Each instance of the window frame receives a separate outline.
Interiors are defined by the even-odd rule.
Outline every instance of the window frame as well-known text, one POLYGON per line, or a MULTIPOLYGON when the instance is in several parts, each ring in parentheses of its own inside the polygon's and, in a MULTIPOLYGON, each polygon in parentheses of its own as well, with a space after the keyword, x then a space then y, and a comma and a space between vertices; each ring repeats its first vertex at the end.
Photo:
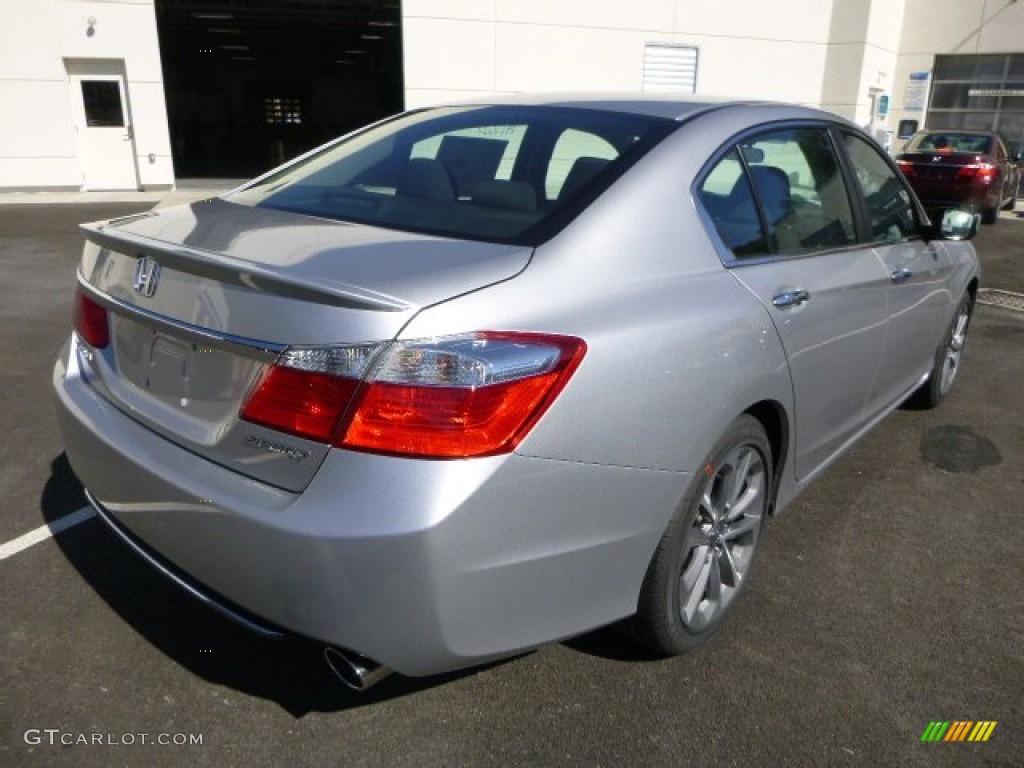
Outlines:
POLYGON ((868 206, 842 139, 843 131, 852 134, 874 146, 872 139, 855 124, 835 121, 801 118, 768 121, 745 129, 731 136, 716 149, 695 176, 690 189, 691 200, 723 266, 729 269, 790 260, 813 258, 823 255, 925 239, 929 220, 915 194, 899 171, 892 158, 883 151, 876 149, 902 186, 910 195, 917 223, 917 232, 911 236, 889 241, 877 241, 872 234, 868 206), (850 206, 855 230, 855 241, 843 245, 814 248, 798 252, 782 253, 772 246, 762 204, 750 174, 749 165, 740 148, 741 143, 771 132, 798 128, 817 128, 826 132, 832 147, 850 206), (762 231, 762 237, 771 249, 769 253, 755 256, 736 256, 719 234, 714 220, 701 199, 701 187, 711 172, 731 151, 736 151, 751 190, 762 231))
POLYGON ((848 126, 833 125, 831 129, 833 136, 833 143, 840 147, 844 171, 850 183, 856 190, 855 216, 859 219, 858 230, 862 230, 863 245, 879 246, 910 242, 925 239, 925 230, 930 225, 930 221, 916 195, 890 155, 880 148, 864 132, 848 126), (850 134, 866 142, 870 148, 874 149, 909 196, 917 225, 915 234, 892 240, 879 240, 874 237, 870 212, 865 195, 861 189, 854 168, 843 139, 843 134, 850 134))

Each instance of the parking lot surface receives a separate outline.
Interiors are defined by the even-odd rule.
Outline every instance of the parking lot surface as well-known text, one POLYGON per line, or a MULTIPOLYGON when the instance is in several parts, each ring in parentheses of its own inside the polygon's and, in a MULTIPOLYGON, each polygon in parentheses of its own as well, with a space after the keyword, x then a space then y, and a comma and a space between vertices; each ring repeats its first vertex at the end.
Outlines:
MULTIPOLYGON (((76 224, 144 210, 149 200, 137 203, 0 205, 0 387, 4 430, 0 457, 0 765, 148 766, 309 765, 374 766, 654 766, 723 765, 850 766, 1019 766, 1024 749, 1024 416, 1024 312, 979 305, 959 378, 949 401, 935 411, 898 410, 825 474, 770 527, 749 589, 719 635, 707 646, 684 658, 654 659, 610 628, 482 669, 429 679, 389 678, 366 694, 350 693, 329 677, 315 645, 298 640, 272 642, 251 637, 165 583, 92 518, 49 537, 44 527, 86 507, 82 491, 63 456, 51 405, 50 369, 69 330, 75 267, 82 243, 76 224), (996 721, 988 742, 921 742, 932 721, 996 721)), ((1024 214, 1006 214, 976 238, 986 286, 1024 293, 1024 214)))

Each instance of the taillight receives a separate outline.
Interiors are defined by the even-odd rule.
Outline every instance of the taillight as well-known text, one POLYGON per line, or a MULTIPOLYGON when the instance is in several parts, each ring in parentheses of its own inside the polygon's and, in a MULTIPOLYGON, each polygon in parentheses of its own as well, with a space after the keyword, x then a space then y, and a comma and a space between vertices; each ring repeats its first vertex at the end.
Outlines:
POLYGON ((912 163, 908 161, 904 160, 897 160, 897 165, 902 173, 906 176, 911 176, 915 174, 914 168, 912 163))
POLYGON ((327 375, 319 371, 290 369, 287 377, 280 380, 281 361, 268 371, 242 408, 242 418, 349 449, 428 458, 462 458, 511 452, 529 432, 564 387, 585 353, 584 341, 571 337, 509 332, 482 332, 469 335, 389 344, 386 348, 362 347, 361 365, 353 366, 346 375, 327 375), (359 385, 354 375, 359 367, 365 369, 365 380, 359 385))
POLYGON ((265 371, 246 400, 240 413, 242 419, 313 440, 326 442, 330 440, 364 373, 377 345, 361 345, 341 348, 292 348, 283 353, 273 366, 265 371))
POLYGON ((995 179, 997 172, 997 168, 993 165, 985 163, 979 163, 960 167, 957 172, 957 179, 975 179, 985 184, 992 183, 995 179))
POLYGON ((74 327, 80 338, 96 349, 105 348, 109 343, 109 327, 107 310, 80 290, 76 294, 74 309, 74 327))

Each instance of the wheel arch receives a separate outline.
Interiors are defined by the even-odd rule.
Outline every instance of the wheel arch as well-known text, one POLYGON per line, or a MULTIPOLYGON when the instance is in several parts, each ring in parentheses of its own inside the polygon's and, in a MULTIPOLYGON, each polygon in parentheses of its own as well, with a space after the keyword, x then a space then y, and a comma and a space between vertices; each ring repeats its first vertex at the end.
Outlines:
POLYGON ((748 407, 745 412, 758 420, 766 433, 772 453, 773 473, 771 491, 769 498, 769 514, 773 515, 775 511, 775 502, 787 458, 789 454, 790 436, 790 430, 789 421, 784 406, 776 400, 762 400, 748 407))

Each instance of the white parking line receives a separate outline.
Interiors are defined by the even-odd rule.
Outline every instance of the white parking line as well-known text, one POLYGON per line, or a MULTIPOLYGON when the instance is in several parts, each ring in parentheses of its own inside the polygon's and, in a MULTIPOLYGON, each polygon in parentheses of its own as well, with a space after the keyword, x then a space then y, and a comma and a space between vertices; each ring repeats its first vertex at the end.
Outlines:
POLYGON ((96 513, 92 507, 87 506, 29 532, 0 546, 0 562, 36 544, 71 528, 94 517, 96 513))

